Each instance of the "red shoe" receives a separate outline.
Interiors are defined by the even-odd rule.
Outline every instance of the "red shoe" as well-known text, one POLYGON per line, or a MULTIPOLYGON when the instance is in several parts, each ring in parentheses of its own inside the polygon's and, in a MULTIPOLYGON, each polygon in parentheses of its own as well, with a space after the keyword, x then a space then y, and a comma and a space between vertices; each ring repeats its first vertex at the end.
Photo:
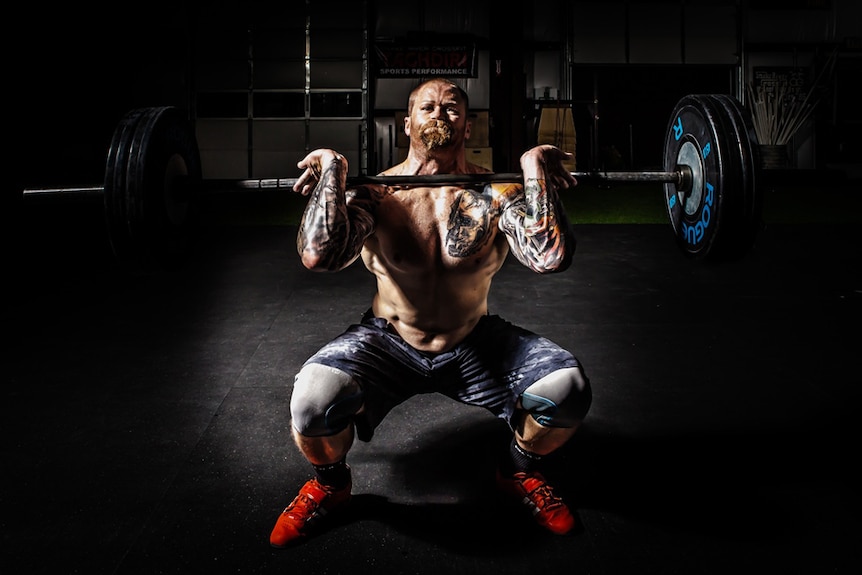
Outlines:
POLYGON ((312 478, 305 483, 295 498, 283 511, 279 517, 270 535, 270 543, 273 547, 282 548, 295 541, 307 535, 309 531, 329 513, 347 504, 351 498, 352 483, 341 489, 335 490, 318 482, 316 478, 312 478))
POLYGON ((571 531, 575 525, 575 519, 562 499, 555 495, 543 476, 537 472, 530 473, 520 472, 511 477, 503 477, 498 470, 497 475, 497 485, 505 493, 517 497, 530 511, 539 524, 554 533, 562 535, 571 531))

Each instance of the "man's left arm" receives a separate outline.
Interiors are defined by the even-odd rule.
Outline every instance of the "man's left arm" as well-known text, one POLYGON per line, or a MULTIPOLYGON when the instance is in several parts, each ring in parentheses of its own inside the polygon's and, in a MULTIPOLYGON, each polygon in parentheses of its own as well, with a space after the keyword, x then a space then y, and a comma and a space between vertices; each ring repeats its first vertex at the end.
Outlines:
POLYGON ((540 145, 524 153, 520 159, 524 178, 523 193, 515 196, 505 205, 500 221, 500 228, 506 235, 513 255, 525 266, 539 273, 563 272, 570 266, 576 245, 574 233, 565 211, 559 191, 577 185, 574 178, 561 163, 572 156, 551 145, 540 145))

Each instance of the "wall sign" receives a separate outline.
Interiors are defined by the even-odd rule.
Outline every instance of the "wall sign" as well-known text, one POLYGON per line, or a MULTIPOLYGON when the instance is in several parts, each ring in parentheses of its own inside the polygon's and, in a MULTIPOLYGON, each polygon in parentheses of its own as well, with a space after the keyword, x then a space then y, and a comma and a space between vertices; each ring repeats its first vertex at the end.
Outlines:
POLYGON ((478 77, 476 44, 474 40, 461 36, 436 35, 419 39, 408 39, 388 41, 378 41, 375 46, 376 66, 376 78, 408 78, 437 76, 474 78, 478 77))

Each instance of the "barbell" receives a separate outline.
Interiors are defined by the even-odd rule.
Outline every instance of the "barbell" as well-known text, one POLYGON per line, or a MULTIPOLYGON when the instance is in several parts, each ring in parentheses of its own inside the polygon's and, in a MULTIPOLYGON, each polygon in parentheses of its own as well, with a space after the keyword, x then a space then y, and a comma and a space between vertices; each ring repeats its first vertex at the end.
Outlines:
MULTIPOLYGON (((23 190, 25 198, 92 195, 102 197, 109 241, 115 257, 128 269, 143 271, 177 266, 185 257, 193 240, 199 199, 209 189, 275 190, 292 188, 297 179, 284 178, 251 180, 203 180, 200 155, 192 126, 180 108, 167 106, 135 109, 127 113, 115 128, 108 152, 103 187, 33 188, 23 190)), ((678 101, 671 115, 664 140, 663 171, 571 172, 579 181, 662 183, 664 204, 678 247, 690 258, 731 259, 743 256, 752 246, 760 226, 762 201, 754 186, 758 162, 751 120, 737 100, 728 95, 690 94, 678 101)), ((376 184, 405 186, 418 185, 483 185, 491 182, 522 182, 521 173, 492 173, 484 174, 443 174, 412 176, 350 176, 348 185, 376 184)))

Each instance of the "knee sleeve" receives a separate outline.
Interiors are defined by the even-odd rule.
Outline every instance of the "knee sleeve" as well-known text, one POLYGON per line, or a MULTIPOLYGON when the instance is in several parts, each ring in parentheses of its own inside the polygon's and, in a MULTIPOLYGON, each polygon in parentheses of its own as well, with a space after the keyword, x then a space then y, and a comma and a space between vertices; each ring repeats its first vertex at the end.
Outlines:
POLYGON ((558 370, 540 379, 528 387, 521 395, 521 406, 541 425, 549 427, 572 427, 579 424, 585 417, 590 407, 592 398, 590 384, 588 379, 580 367, 558 370))
POLYGON ((363 402, 362 390, 356 381, 348 374, 338 369, 318 364, 308 364, 302 368, 296 376, 290 403, 292 423, 295 430, 304 436, 328 436, 339 432, 352 422, 352 418, 361 407, 363 402))

